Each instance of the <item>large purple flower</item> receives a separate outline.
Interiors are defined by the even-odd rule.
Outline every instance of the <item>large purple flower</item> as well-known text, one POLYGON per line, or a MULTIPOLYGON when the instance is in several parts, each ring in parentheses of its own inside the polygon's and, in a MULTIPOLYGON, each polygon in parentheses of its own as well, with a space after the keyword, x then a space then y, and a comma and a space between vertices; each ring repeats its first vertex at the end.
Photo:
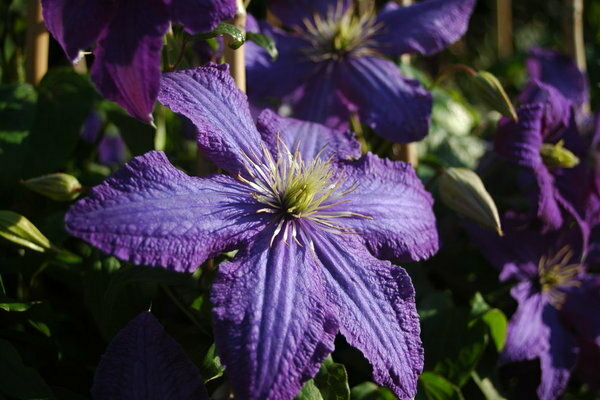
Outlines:
MULTIPOLYGON (((282 98, 292 105, 294 117, 323 123, 334 128, 346 129, 350 114, 356 112, 362 121, 384 138, 397 142, 408 142, 422 139, 427 134, 432 102, 431 95, 414 80, 403 77, 395 63, 385 58, 410 53, 433 54, 459 38, 465 33, 476 0, 427 0, 408 7, 399 7, 390 2, 379 14, 356 15, 349 1, 321 0, 290 1, 286 0, 271 0, 271 10, 290 31, 285 31, 265 24, 261 24, 262 31, 274 37, 279 51, 279 58, 273 63, 264 51, 252 43, 247 45, 249 95, 256 101, 271 97, 282 98)), ((253 22, 248 29, 255 28, 253 22)))
POLYGON ((431 199, 409 164, 384 160, 370 154, 360 157, 359 146, 351 136, 313 123, 281 118, 266 110, 254 125, 245 95, 236 89, 226 67, 210 65, 198 69, 164 74, 158 101, 189 118, 198 128, 198 144, 217 165, 232 174, 200 178, 189 177, 171 165, 162 152, 151 152, 136 158, 100 186, 93 189, 89 197, 75 204, 65 218, 68 231, 103 250, 128 261, 192 272, 208 258, 227 250, 240 249, 233 261, 221 263, 211 294, 217 348, 239 399, 291 399, 333 349, 334 337, 339 331, 372 362, 374 380, 391 388, 402 400, 415 396, 416 381, 424 363, 411 280, 403 269, 379 258, 407 261, 427 258, 437 250, 438 243, 431 199))
POLYGON ((582 191, 573 185, 573 182, 583 182, 585 174, 585 162, 579 162, 586 157, 586 149, 578 129, 575 116, 575 102, 586 96, 582 84, 583 75, 572 64, 566 64, 563 57, 551 58, 548 51, 535 50, 529 59, 528 64, 532 78, 518 98, 520 105, 517 110, 519 121, 506 118, 501 119, 495 138, 495 151, 509 161, 523 167, 519 180, 521 187, 531 196, 535 215, 543 224, 546 229, 557 229, 563 224, 563 211, 581 214, 581 206, 584 200, 581 196, 582 191), (570 77, 574 74, 573 70, 579 72, 578 79, 573 79, 571 91, 567 90, 570 86, 566 83, 559 84, 560 80, 556 71, 563 71, 566 77, 570 77), (558 85, 561 90, 557 89, 554 84, 558 85), (562 93, 569 95, 568 99, 562 93))
MULTIPOLYGON (((499 238, 479 229, 474 230, 473 238, 480 244, 484 253, 491 263, 501 270, 500 279, 517 281, 510 293, 518 303, 518 307, 509 324, 507 340, 500 360, 505 363, 538 359, 541 370, 541 380, 536 392, 541 400, 557 399, 565 389, 572 371, 576 366, 580 351, 583 360, 587 360, 600 350, 600 276, 588 274, 582 260, 585 236, 577 225, 571 230, 567 228, 545 234, 524 228, 527 220, 515 215, 509 215, 503 220, 504 237, 499 238)), ((582 377, 597 376, 596 367, 583 363, 580 367, 582 377)))
POLYGON ((160 62, 163 37, 167 31, 171 22, 182 23, 188 32, 194 33, 210 31, 220 22, 233 16, 235 9, 235 1, 229 0, 42 0, 44 20, 48 29, 61 45, 69 59, 74 63, 78 60, 82 51, 96 43, 94 51, 95 58, 91 72, 91 78, 102 95, 107 98, 120 104, 132 115, 141 120, 148 122, 152 120, 151 112, 157 96, 160 77, 160 62))

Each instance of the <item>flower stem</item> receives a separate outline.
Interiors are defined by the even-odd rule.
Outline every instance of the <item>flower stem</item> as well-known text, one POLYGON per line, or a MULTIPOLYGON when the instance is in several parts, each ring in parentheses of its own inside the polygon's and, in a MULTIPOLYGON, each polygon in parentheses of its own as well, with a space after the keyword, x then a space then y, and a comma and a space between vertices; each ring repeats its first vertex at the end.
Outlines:
POLYGON ((42 10, 41 4, 39 0, 28 0, 27 13, 26 51, 26 81, 31 84, 35 85, 39 83, 47 71, 48 65, 49 35, 43 23, 42 10))
MULTIPOLYGON (((231 40, 227 35, 225 41, 224 55, 225 61, 229 64, 231 73, 239 89, 245 92, 246 88, 245 54, 244 46, 234 50, 229 47, 231 40)), ((246 10, 242 0, 236 0, 237 11, 235 16, 229 23, 235 26, 243 32, 245 31, 246 17, 246 10)))
MULTIPOLYGON (((584 73, 586 72, 587 68, 583 27, 583 14, 584 4, 583 0, 567 0, 567 9, 565 15, 565 21, 564 25, 566 48, 567 52, 574 60, 579 69, 584 73)), ((583 104, 584 111, 589 110, 589 104, 583 104)))

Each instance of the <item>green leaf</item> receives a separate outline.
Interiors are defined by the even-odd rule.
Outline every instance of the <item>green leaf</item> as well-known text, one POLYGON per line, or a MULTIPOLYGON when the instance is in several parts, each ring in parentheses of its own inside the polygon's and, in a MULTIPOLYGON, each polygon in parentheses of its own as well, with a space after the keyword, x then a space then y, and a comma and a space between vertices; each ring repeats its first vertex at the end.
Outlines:
POLYGON ((296 397, 295 400, 324 400, 319 390, 315 384, 313 380, 308 380, 303 386, 300 392, 296 397))
POLYGON ((216 348, 214 342, 209 348, 200 366, 200 371, 205 383, 218 378, 222 376, 224 372, 224 369, 216 352, 216 348))
POLYGON ((425 396, 417 396, 417 398, 421 397, 428 400, 463 400, 462 394, 459 388, 447 380, 442 376, 432 372, 424 372, 421 376, 419 381, 421 392, 425 396))
POLYGON ((351 393, 351 400, 397 400, 396 396, 388 389, 377 385, 371 382, 365 382, 352 388, 351 393))
POLYGON ((20 302, 10 299, 0 299, 0 309, 10 312, 23 312, 29 310, 33 306, 41 303, 40 301, 24 302, 20 302))
POLYGON ((489 330, 490 335, 495 346, 497 351, 500 352, 503 348, 505 344, 507 333, 507 326, 508 324, 507 319, 503 312, 498 309, 492 309, 486 313, 482 316, 482 320, 487 326, 489 330))
POLYGON ((348 378, 346 370, 343 364, 337 363, 329 356, 323 362, 320 369, 315 378, 309 381, 305 384, 301 393, 304 397, 299 397, 303 399, 344 400, 350 399, 350 389, 348 383, 348 378), (314 391, 315 387, 317 392, 314 391), (316 397, 318 391, 318 397, 316 397))
POLYGON ((26 366, 18 352, 13 345, 4 340, 0 339, 0 393, 11 398, 26 400, 33 400, 52 399, 54 398, 50 389, 36 371, 32 368, 26 366))
POLYGON ((255 43, 259 46, 263 48, 270 56, 272 60, 277 59, 278 55, 278 50, 277 50, 275 42, 271 36, 264 34, 250 32, 246 32, 246 39, 255 43))
POLYGON ((472 376, 473 380, 479 388, 485 397, 486 400, 506 400, 496 389, 493 384, 491 380, 487 377, 481 378, 476 371, 472 371, 472 376))
POLYGON ((220 23, 213 31, 196 35, 197 38, 204 39, 208 39, 220 36, 227 35, 233 39, 229 45, 232 49, 236 49, 242 46, 246 39, 244 33, 239 29, 235 26, 227 23, 220 23))

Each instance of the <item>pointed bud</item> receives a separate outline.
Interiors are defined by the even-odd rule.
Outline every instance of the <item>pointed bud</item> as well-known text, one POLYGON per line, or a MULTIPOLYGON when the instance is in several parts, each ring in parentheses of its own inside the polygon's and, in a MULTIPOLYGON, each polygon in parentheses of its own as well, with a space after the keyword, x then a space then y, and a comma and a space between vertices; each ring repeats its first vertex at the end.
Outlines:
POLYGON ((564 147, 564 142, 562 140, 555 144, 544 144, 541 146, 540 153, 544 164, 549 167, 572 168, 579 164, 579 158, 569 150, 564 147))
POLYGON ((502 237, 502 230, 499 215, 494 201, 485 188, 481 180, 477 174, 469 169, 461 168, 447 168, 440 178, 439 189, 442 201, 451 209, 463 216, 476 222, 482 226, 494 230, 502 237))
POLYGON ((1 210, 0 213, 0 236, 12 242, 35 251, 43 252, 51 248, 50 242, 28 219, 21 215, 11 211, 1 210))
POLYGON ((24 185, 29 189, 56 201, 71 201, 78 197, 82 190, 82 186, 76 178, 70 175, 62 173, 55 173, 33 178, 23 182, 24 185))
POLYGON ((518 117, 514 107, 504 89, 498 79, 492 74, 486 71, 480 71, 473 75, 472 74, 471 80, 476 88, 480 98, 485 104, 502 115, 517 121, 518 117))

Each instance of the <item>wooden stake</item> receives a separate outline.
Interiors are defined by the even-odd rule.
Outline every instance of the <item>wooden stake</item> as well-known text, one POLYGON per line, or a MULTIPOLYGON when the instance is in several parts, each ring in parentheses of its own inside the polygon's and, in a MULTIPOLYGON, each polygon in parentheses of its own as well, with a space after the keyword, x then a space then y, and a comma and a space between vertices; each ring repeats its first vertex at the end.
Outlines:
MULTIPOLYGON (((583 0, 566 0, 567 4, 567 9, 564 27, 566 41, 565 39, 567 53, 571 56, 580 70, 584 73, 587 71, 583 25, 583 14, 584 4, 583 0)), ((589 111, 590 107, 589 102, 582 105, 583 112, 589 111)))
POLYGON ((512 12, 512 0, 496 0, 496 36, 498 56, 499 59, 505 59, 511 57, 513 53, 513 35, 512 12))
MULTIPOLYGON (((245 92, 246 88, 245 54, 244 46, 234 50, 229 47, 229 43, 231 42, 231 38, 226 35, 225 40, 224 59, 229 64, 231 73, 239 89, 245 92)), ((242 0, 236 0, 237 10, 236 14, 233 19, 228 22, 235 26, 243 32, 245 32, 246 16, 246 10, 242 0)))
POLYGON ((48 68, 49 35, 43 23, 42 10, 41 4, 39 0, 28 0, 27 15, 26 48, 26 81, 31 84, 37 85, 46 73, 48 68))

